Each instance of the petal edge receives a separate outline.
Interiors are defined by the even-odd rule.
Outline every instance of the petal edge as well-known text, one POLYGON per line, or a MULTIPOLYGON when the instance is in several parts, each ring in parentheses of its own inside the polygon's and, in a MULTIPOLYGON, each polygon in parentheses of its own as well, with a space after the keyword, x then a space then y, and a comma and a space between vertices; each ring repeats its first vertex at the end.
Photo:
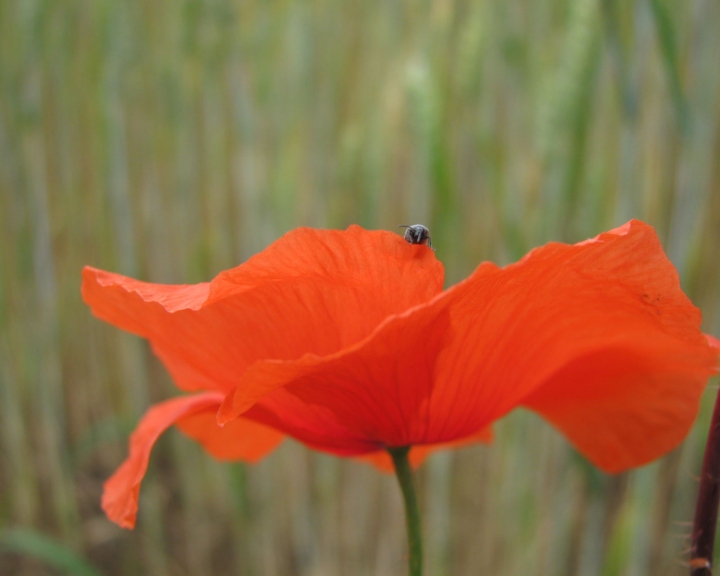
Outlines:
POLYGON ((179 420, 196 413, 209 410, 215 411, 224 397, 216 392, 195 395, 179 397, 154 405, 144 414, 130 439, 130 447, 128 457, 105 483, 101 505, 108 518, 123 528, 131 529, 135 526, 140 486, 147 469, 151 450, 154 444, 162 433, 179 420))

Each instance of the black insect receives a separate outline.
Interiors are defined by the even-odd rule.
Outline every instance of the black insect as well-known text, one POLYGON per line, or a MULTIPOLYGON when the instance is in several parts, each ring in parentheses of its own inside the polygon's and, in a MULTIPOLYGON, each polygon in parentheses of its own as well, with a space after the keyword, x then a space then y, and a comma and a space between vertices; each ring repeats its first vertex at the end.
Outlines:
POLYGON ((417 224, 413 225, 400 225, 399 227, 407 228, 404 234, 404 239, 411 244, 425 244, 432 249, 432 245, 428 227, 421 224, 417 224))

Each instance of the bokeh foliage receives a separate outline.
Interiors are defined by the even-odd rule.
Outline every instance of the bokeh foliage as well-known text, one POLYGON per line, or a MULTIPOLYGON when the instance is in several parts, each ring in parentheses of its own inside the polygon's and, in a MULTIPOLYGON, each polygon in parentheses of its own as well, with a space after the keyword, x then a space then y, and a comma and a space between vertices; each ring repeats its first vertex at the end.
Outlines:
MULTIPOLYGON (((344 227, 351 223, 394 230, 399 223, 426 223, 452 284, 485 259, 506 263, 548 240, 578 241, 636 217, 653 223, 680 273, 685 289, 704 312, 706 331, 720 332, 720 3, 706 0, 402 0, 152 0, 0 0, 0 530, 0 573, 27 575, 79 565, 108 574, 379 575, 402 573, 404 542, 401 505, 395 481, 363 465, 315 454, 291 442, 256 467, 216 463, 177 431, 159 442, 143 490, 138 529, 125 533, 105 520, 98 508, 102 482, 125 455, 127 435, 148 404, 176 393, 145 343, 94 320, 79 298, 80 268, 86 263, 156 282, 198 282, 237 264, 294 226, 344 227)), ((430 575, 681 575, 705 433, 714 387, 705 395, 699 422, 681 450, 642 470, 610 478, 594 470, 549 426, 530 414, 516 413, 497 425, 494 445, 436 455, 420 472, 430 575)))

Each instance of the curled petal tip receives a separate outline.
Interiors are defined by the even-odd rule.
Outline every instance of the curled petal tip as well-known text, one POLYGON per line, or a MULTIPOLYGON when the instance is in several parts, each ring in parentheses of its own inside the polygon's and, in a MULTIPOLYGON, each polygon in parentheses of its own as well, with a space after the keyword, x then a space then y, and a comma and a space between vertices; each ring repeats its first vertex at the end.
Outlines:
POLYGON ((104 484, 104 490, 101 502, 101 507, 108 519, 122 528, 131 530, 135 527, 138 508, 140 481, 134 481, 135 471, 131 463, 126 461, 104 484))
POLYGON ((190 396, 179 397, 154 405, 145 413, 131 437, 128 457, 105 483, 102 499, 102 508, 109 519, 124 528, 132 529, 135 525, 140 487, 146 472, 152 447, 163 432, 182 418, 198 412, 216 409, 222 399, 222 395, 215 393, 206 393, 190 396))

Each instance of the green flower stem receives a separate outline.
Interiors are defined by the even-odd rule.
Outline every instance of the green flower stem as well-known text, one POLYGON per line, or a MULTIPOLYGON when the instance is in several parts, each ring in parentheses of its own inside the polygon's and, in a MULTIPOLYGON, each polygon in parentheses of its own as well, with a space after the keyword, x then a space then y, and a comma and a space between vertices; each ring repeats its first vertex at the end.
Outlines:
POLYGON ((397 478, 402 492, 404 503, 408 536, 409 558, 409 576, 422 576, 423 555, 420 517, 417 498, 411 469, 408 458, 410 446, 398 448, 388 448, 388 452, 392 458, 397 478))

